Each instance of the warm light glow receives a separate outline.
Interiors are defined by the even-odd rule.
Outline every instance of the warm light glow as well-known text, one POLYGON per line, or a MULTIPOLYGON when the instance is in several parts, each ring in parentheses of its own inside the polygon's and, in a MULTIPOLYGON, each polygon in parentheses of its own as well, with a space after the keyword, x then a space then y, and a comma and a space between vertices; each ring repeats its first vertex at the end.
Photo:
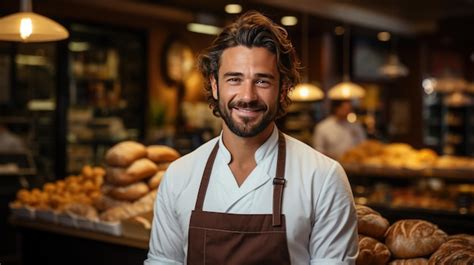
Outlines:
POLYGON ((293 26, 297 24, 298 23, 298 19, 294 16, 285 16, 281 18, 281 21, 282 25, 287 26, 293 26))
POLYGON ((432 78, 427 78, 423 80, 422 85, 424 90, 427 95, 432 94, 437 83, 436 79, 432 78))
POLYGON ((347 82, 342 82, 331 88, 328 93, 329 98, 335 100, 336 100, 359 99, 364 97, 365 95, 365 89, 360 86, 354 83, 345 81, 347 82))
POLYGON ((318 87, 312 84, 308 83, 302 83, 297 85, 293 91, 291 91, 289 96, 292 101, 314 101, 322 99, 324 95, 323 91, 318 87))
POLYGON ((231 14, 237 14, 241 13, 242 9, 242 6, 238 4, 227 4, 225 7, 225 12, 231 14))
POLYGON ((389 41, 391 37, 391 34, 388 32, 380 32, 377 34, 378 40, 383 41, 389 41))
POLYGON ((190 23, 186 26, 189 31, 199 33, 211 35, 218 35, 222 30, 221 28, 214 26, 205 24, 195 23, 190 23))
POLYGON ((393 53, 388 56, 387 62, 384 65, 379 68, 379 72, 383 75, 390 78, 395 78, 407 76, 409 72, 408 68, 403 64, 400 61, 397 55, 393 53))
POLYGON ((334 30, 335 34, 339 36, 344 34, 345 32, 345 31, 344 27, 340 26, 336 26, 334 30))
POLYGON ((21 19, 20 26, 20 35, 23 40, 27 39, 32 33, 33 29, 32 22, 30 18, 28 17, 21 19))
POLYGON ((354 113, 352 112, 348 114, 347 117, 347 121, 351 123, 355 123, 357 120, 357 115, 354 113))
POLYGON ((90 46, 89 43, 85 42, 70 42, 68 45, 69 50, 72 52, 83 52, 89 50, 90 46))

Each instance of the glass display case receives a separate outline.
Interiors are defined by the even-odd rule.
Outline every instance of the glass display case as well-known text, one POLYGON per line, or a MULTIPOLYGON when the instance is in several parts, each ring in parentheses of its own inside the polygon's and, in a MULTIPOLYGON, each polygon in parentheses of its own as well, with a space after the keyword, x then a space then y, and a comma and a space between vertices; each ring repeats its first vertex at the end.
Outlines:
POLYGON ((137 140, 143 135, 144 127, 144 106, 147 88, 145 64, 145 54, 144 39, 140 34, 122 30, 117 30, 78 24, 71 24, 71 36, 68 43, 69 89, 68 93, 66 149, 67 160, 66 165, 66 173, 76 173, 86 164, 101 164, 106 149, 118 142, 129 139, 137 140))

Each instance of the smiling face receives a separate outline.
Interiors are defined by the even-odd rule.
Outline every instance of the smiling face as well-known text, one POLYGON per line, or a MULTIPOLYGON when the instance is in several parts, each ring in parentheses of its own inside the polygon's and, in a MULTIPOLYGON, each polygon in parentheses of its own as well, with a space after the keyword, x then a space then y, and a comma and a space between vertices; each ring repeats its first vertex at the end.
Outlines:
POLYGON ((242 46, 237 46, 224 50, 220 59, 220 66, 218 74, 218 81, 211 77, 211 82, 213 97, 218 100, 218 106, 219 112, 225 123, 224 129, 228 129, 240 137, 254 137, 266 130, 271 130, 271 126, 277 115, 279 95, 279 81, 280 77, 277 68, 276 56, 265 48, 256 47, 250 48, 242 46))

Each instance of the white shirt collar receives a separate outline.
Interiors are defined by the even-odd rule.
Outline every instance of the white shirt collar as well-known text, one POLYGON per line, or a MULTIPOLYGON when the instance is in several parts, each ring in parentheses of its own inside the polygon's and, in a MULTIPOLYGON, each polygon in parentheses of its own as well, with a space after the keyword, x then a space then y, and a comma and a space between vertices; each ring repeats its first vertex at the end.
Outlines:
MULTIPOLYGON (((278 127, 274 126, 272 133, 268 139, 259 147, 255 153, 255 160, 257 164, 265 158, 267 157, 274 152, 275 152, 278 146, 278 136, 279 132, 278 127)), ((227 149, 223 143, 222 136, 223 135, 222 130, 219 137, 219 153, 222 157, 222 158, 228 165, 231 161, 231 155, 228 149, 227 149)))

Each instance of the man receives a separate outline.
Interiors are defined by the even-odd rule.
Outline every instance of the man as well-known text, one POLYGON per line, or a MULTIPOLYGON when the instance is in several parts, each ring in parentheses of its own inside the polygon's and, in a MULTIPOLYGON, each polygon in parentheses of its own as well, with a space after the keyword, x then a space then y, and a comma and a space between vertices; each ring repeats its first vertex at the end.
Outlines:
POLYGON ((358 249, 357 223, 351 190, 344 171, 339 164, 308 146, 280 132, 274 123, 275 119, 283 115, 289 101, 288 92, 299 80, 295 52, 285 30, 257 12, 249 12, 224 29, 207 52, 200 59, 200 69, 206 79, 206 90, 213 112, 224 120, 223 128, 220 136, 206 143, 193 152, 177 160, 170 165, 160 186, 155 204, 154 218, 147 264, 353 264, 358 249))
POLYGON ((347 120, 348 114, 352 112, 352 104, 350 100, 333 100, 331 103, 331 115, 316 125, 313 135, 313 147, 317 150, 335 159, 339 159, 345 152, 366 140, 366 135, 361 125, 357 122, 352 123, 347 120))

